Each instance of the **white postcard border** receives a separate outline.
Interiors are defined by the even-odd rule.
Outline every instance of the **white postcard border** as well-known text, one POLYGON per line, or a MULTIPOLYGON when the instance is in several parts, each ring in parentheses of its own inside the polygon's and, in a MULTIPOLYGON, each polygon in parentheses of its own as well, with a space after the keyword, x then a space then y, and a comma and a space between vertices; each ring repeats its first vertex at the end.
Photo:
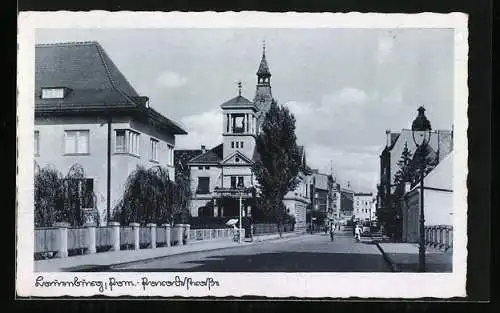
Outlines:
POLYGON ((182 296, 189 297, 212 296, 234 296, 255 295, 271 297, 348 297, 409 298, 429 297, 446 298, 467 295, 465 290, 467 257, 467 160, 468 154, 467 131, 468 124, 467 113, 468 102, 467 65, 468 46, 467 15, 460 13, 441 14, 431 13, 409 14, 349 13, 318 13, 202 12, 107 12, 103 11, 77 12, 58 11, 54 12, 21 12, 19 16, 18 42, 17 165, 17 194, 16 221, 17 241, 16 288, 18 296, 58 297, 63 295, 80 296, 102 295, 119 296, 182 296), (33 256, 33 197, 33 179, 34 75, 35 71, 34 58, 35 29, 40 28, 107 28, 348 28, 455 28, 454 133, 454 232, 453 273, 221 273, 34 273, 33 256), (109 289, 100 292, 97 287, 36 287, 36 278, 42 275, 44 280, 94 280, 109 284, 111 278, 134 281, 137 286, 109 289), (208 277, 216 281, 220 286, 183 288, 173 286, 176 280, 206 281, 208 277), (142 289, 141 278, 174 282, 171 287, 142 289))

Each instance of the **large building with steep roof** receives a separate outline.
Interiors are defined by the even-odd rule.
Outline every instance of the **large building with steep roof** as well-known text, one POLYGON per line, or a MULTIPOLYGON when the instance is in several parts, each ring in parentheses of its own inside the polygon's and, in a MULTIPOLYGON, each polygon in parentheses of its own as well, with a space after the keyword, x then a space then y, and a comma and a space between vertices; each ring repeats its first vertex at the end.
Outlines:
POLYGON ((146 167, 161 166, 168 169, 170 177, 174 178, 174 155, 175 139, 177 135, 188 134, 182 127, 149 106, 148 97, 139 95, 107 54, 98 42, 73 42, 69 43, 43 44, 36 45, 35 56, 35 121, 34 148, 36 169, 50 165, 65 175, 71 170, 78 169, 85 176, 81 188, 83 209, 95 207, 99 210, 102 222, 122 198, 127 177, 139 164, 146 167), (93 193, 95 197, 85 196, 93 193))
MULTIPOLYGON (((239 187, 259 187, 250 166, 260 157, 255 148, 255 140, 260 131, 263 120, 274 99, 271 90, 271 76, 264 49, 257 73, 257 82, 255 94, 253 101, 244 97, 241 92, 241 83, 237 96, 221 104, 220 109, 223 116, 222 134, 223 142, 209 150, 203 145, 200 150, 183 151, 176 154, 180 163, 181 156, 190 153, 195 156, 187 162, 182 163, 189 165, 192 196, 190 204, 191 216, 209 216, 238 217, 240 210, 240 195, 233 192, 239 187)), ((296 224, 295 229, 300 232, 305 231, 306 215, 306 208, 310 201, 308 186, 309 177, 301 174, 301 183, 294 192, 289 192, 284 199, 284 203, 289 213, 295 217, 296 224)), ((250 216, 256 219, 263 217, 255 205, 255 196, 251 194, 242 194, 243 216, 250 216)), ((306 161, 304 147, 299 147, 299 154, 304 165, 306 161)))

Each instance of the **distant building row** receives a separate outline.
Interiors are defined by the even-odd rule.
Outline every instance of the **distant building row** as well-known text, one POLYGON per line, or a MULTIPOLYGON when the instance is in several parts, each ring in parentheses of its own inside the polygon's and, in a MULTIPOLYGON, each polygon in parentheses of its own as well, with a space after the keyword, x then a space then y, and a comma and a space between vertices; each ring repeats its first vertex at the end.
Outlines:
POLYGON ((353 191, 348 187, 342 187, 331 174, 320 173, 318 170, 313 170, 312 178, 310 184, 312 209, 320 213, 328 219, 341 220, 349 220, 351 219, 363 221, 376 219, 376 213, 375 198, 372 193, 361 193, 353 191))

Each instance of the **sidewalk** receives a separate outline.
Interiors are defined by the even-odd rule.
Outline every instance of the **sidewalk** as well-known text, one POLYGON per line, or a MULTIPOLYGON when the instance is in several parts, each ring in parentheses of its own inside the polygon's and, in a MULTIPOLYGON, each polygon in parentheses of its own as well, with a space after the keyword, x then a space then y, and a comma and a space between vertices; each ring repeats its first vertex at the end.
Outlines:
MULTIPOLYGON (((34 272, 52 272, 81 271, 98 268, 103 268, 118 264, 131 263, 174 255, 231 248, 246 246, 260 242, 279 239, 279 234, 274 235, 269 235, 255 236, 253 242, 243 242, 242 244, 234 242, 229 238, 207 241, 191 241, 186 245, 182 246, 164 247, 152 249, 128 250, 90 254, 57 259, 39 260, 34 262, 34 272)), ((291 233, 284 234, 282 239, 300 236, 299 234, 291 233)))
MULTIPOLYGON (((390 264, 394 272, 418 272, 419 254, 418 244, 412 243, 375 243, 388 263, 390 264)), ((452 272, 452 251, 447 252, 426 246, 426 272, 452 272)))

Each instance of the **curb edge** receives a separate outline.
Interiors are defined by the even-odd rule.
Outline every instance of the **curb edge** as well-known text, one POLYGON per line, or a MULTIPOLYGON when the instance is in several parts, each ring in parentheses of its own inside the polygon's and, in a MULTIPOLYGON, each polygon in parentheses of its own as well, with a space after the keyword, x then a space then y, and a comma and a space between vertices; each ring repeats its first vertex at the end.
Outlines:
POLYGON ((377 241, 375 244, 381 253, 383 258, 390 267, 393 272, 400 272, 400 271, 399 267, 395 264, 385 252, 377 241))

